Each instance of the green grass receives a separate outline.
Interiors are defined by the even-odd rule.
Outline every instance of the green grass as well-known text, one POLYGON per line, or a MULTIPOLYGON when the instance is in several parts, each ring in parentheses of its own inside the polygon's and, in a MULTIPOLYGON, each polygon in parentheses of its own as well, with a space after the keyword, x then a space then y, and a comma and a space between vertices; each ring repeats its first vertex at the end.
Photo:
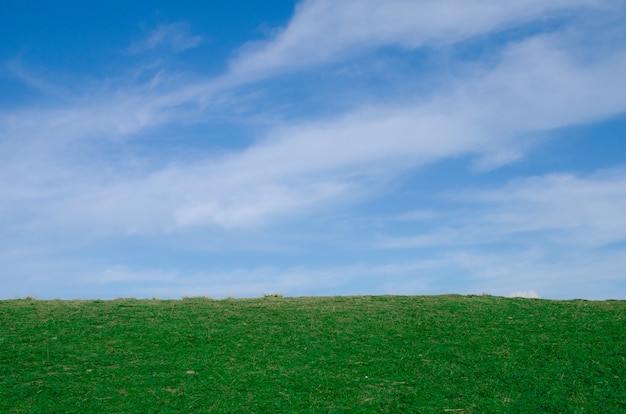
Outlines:
POLYGON ((626 301, 556 301, 500 298, 487 296, 365 297, 230 299, 226 300, 194 299, 177 300, 39 301, 31 299, 0 301, 0 413, 93 413, 256 412, 549 413, 626 413, 626 301))

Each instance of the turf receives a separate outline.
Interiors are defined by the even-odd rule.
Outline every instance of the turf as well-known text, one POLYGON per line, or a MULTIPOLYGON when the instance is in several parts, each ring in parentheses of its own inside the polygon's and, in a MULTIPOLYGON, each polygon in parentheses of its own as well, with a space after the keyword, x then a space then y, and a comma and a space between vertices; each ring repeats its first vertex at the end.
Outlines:
POLYGON ((181 300, 43 301, 28 299, 0 301, 0 413, 74 413, 275 412, 532 413, 626 413, 626 301, 557 301, 501 298, 488 296, 359 296, 355 297, 230 299, 218 300, 195 298, 181 300))

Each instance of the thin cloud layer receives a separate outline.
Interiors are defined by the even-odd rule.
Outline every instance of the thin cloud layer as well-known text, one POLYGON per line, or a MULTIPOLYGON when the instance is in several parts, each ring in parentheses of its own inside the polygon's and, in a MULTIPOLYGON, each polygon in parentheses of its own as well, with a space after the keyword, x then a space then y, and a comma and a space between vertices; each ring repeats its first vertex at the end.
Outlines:
POLYGON ((153 29, 142 39, 132 44, 129 48, 129 52, 135 54, 143 53, 161 48, 169 49, 174 52, 179 52, 197 47, 203 41, 201 36, 191 34, 186 24, 182 22, 176 22, 178 23, 162 24, 153 29))
MULTIPOLYGON (((624 6, 614 1, 522 1, 511 4, 493 1, 356 1, 334 2, 320 0, 298 3, 293 17, 265 41, 246 44, 234 53, 224 73, 215 77, 151 66, 153 54, 192 51, 203 41, 183 22, 157 26, 130 46, 134 66, 143 54, 152 56, 145 62, 57 96, 53 87, 38 90, 45 99, 0 108, 0 216, 7 236, 0 239, 0 263, 26 280, 39 280, 35 270, 18 262, 33 257, 80 278, 87 292, 89 283, 111 289, 129 283, 147 294, 151 271, 165 292, 179 281, 189 291, 226 292, 230 294, 333 292, 435 293, 442 292, 480 293, 476 289, 506 295, 513 291, 555 294, 561 262, 548 262, 548 254, 568 261, 567 251, 603 256, 612 276, 623 262, 613 250, 626 240, 626 230, 618 221, 626 205, 624 165, 598 166, 596 173, 580 174, 561 168, 538 173, 523 170, 537 150, 563 138, 563 130, 610 122, 626 113, 626 44, 616 15, 624 15, 624 6), (369 206, 410 192, 409 177, 427 169, 438 172, 426 201, 404 197, 402 208, 388 206, 374 219, 381 227, 366 227, 344 216, 361 217, 369 206), (166 249, 173 260, 157 271, 154 266, 118 259, 97 246, 116 240, 140 250, 166 249), (457 162, 479 181, 509 173, 498 185, 470 186, 471 190, 455 190, 456 200, 446 199, 445 173, 436 167, 457 162), (224 267, 207 272, 185 267, 180 256, 196 254, 193 244, 219 246, 224 267), (276 245, 275 263, 257 262, 235 267, 225 257, 252 246, 276 245), (352 277, 318 290, 313 280, 323 273, 348 269, 352 277), (296 252, 315 251, 296 272, 284 252, 287 245, 296 252), (346 251, 338 265, 321 265, 316 257, 325 249, 346 251), (320 108, 320 101, 333 108, 336 100, 343 101, 336 114, 320 108), (548 275, 549 284, 521 273, 526 271, 548 275), (498 259, 486 252, 494 246, 507 246, 498 259), (95 258, 90 264, 79 257, 84 248, 95 258), (518 175, 505 171, 513 165, 521 166, 518 175), (449 203, 442 210, 435 201, 443 198, 449 203), (598 38, 613 47, 596 47, 598 38), (353 256, 355 249, 373 262, 353 256), (325 248, 314 243, 321 239, 329 241, 325 248), (357 72, 338 70, 350 64, 357 72), (59 264, 58 255, 72 258, 59 264), (368 277, 360 281, 355 269, 368 277), (316 227, 319 219, 327 228, 316 227)), ((579 270, 578 284, 588 283, 579 270)))
POLYGON ((545 231, 555 233, 550 238, 561 244, 576 245, 583 247, 601 247, 626 241, 626 223, 617 219, 626 206, 626 174, 622 171, 610 173, 604 173, 591 177, 579 177, 569 174, 553 174, 543 177, 526 179, 512 183, 500 191, 475 194, 476 198, 495 206, 486 217, 494 226, 510 233, 529 233, 539 231, 545 231))
POLYGON ((240 79, 264 77, 273 73, 304 68, 338 60, 374 49, 390 46, 414 49, 424 45, 438 46, 462 41, 471 37, 500 30, 513 28, 537 19, 544 19, 576 9, 606 7, 609 3, 586 0, 545 2, 534 0, 517 1, 513 4, 490 0, 468 2, 460 0, 437 1, 377 0, 347 0, 339 3, 329 0, 313 0, 300 3, 291 22, 270 41, 252 44, 243 49, 241 57, 233 62, 231 76, 240 79))
MULTIPOLYGON (((589 64, 578 64, 554 47, 554 39, 533 38, 527 42, 511 45, 499 65, 486 72, 460 80, 432 100, 395 108, 363 108, 335 119, 276 127, 260 143, 222 158, 173 166, 132 177, 112 175, 96 186, 81 191, 79 196, 61 199, 59 211, 70 212, 72 221, 81 216, 92 226, 100 222, 107 228, 133 232, 167 230, 178 226, 211 225, 230 227, 255 226, 286 215, 295 210, 310 210, 351 199, 379 178, 391 178, 410 169, 450 157, 474 155, 478 163, 491 169, 523 156, 525 148, 519 142, 521 136, 579 123, 599 120, 626 110, 626 97, 617 91, 625 88, 626 55, 611 56, 589 64)), ((103 132, 112 138, 129 136, 145 129, 154 128, 168 120, 167 107, 154 109, 147 99, 132 101, 125 106, 112 102, 109 107, 77 108, 40 117, 32 136, 44 137, 43 129, 60 138, 53 145, 57 145, 64 139, 85 139, 103 132)), ((13 135, 28 129, 18 125, 12 127, 13 135)))
POLYGON ((554 249, 554 244, 564 250, 572 249, 599 248, 626 242, 626 226, 618 217, 626 207, 626 175, 622 170, 602 173, 589 177, 580 177, 570 174, 555 174, 512 181, 502 188, 485 191, 475 190, 461 195, 457 194, 452 198, 459 203, 477 203, 481 208, 468 210, 467 216, 457 216, 452 220, 444 211, 432 216, 431 222, 444 225, 421 235, 382 239, 378 246, 384 248, 426 248, 436 246, 475 246, 480 244, 515 243, 525 246, 532 246, 539 237, 544 245, 554 249))

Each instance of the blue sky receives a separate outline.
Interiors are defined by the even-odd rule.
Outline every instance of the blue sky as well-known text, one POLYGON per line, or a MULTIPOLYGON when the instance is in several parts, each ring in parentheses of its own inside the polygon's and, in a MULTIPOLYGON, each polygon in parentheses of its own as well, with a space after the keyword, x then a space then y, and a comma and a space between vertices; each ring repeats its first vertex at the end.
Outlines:
POLYGON ((0 8, 0 297, 78 298, 226 296, 245 297, 276 293, 292 296, 309 295, 482 293, 550 298, 626 299, 626 19, 626 4, 621 0, 474 0, 343 0, 192 2, 149 1, 92 3, 73 1, 43 2, 7 0, 0 8))

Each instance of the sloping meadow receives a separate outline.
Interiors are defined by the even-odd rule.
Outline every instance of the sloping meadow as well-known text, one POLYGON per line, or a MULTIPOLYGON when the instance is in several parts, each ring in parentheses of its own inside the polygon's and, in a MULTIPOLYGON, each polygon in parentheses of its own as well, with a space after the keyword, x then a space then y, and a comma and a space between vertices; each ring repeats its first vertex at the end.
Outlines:
POLYGON ((0 413, 181 412, 409 412, 429 413, 520 412, 584 412, 607 413, 626 412, 626 301, 556 301, 475 296, 379 296, 286 298, 271 295, 265 298, 214 300, 199 297, 180 300, 44 301, 28 299, 0 301, 0 413))

